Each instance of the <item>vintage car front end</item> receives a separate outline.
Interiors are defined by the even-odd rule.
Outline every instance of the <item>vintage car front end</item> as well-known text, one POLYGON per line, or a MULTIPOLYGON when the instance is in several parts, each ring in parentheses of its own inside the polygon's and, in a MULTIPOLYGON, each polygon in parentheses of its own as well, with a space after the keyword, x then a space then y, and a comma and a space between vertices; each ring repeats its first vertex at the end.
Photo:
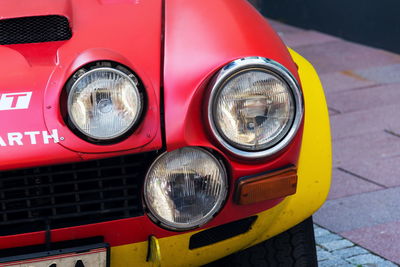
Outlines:
MULTIPOLYGON (((331 170, 331 155, 328 113, 322 88, 315 70, 307 61, 295 52, 287 49, 262 16, 246 0, 163 0, 59 0, 25 0, 17 2, 0 1, 0 159, 0 266, 141 266, 201 266, 269 240, 305 221, 312 227, 310 216, 325 202, 329 189, 331 170)), ((310 252, 304 266, 310 266, 315 251, 310 252)), ((285 255, 296 247, 287 244, 285 255)), ((312 234, 307 243, 314 246, 312 234)))

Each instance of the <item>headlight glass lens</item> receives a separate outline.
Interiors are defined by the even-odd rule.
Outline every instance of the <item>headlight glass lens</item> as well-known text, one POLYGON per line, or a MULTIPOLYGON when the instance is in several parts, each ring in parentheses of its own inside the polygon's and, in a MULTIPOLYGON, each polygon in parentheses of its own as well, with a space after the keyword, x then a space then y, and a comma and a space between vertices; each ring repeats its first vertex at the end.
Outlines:
POLYGON ((109 140, 119 137, 129 131, 139 118, 143 106, 136 78, 131 74, 127 74, 117 69, 104 67, 91 70, 81 75, 72 86, 69 92, 68 101, 68 112, 74 126, 83 134, 91 138, 101 140, 109 140))
POLYGON ((240 71, 229 77, 216 94, 213 105, 213 115, 214 123, 220 135, 232 146, 245 151, 257 151, 264 150, 275 145, 287 134, 291 127, 295 116, 295 101, 291 90, 289 86, 282 78, 271 71, 259 68, 240 71))
POLYGON ((170 152, 166 153, 159 157, 151 167, 146 177, 144 194, 146 203, 151 213, 156 220, 162 223, 165 227, 176 230, 184 230, 194 228, 208 222, 221 207, 227 195, 227 179, 225 169, 217 159, 207 151, 199 148, 186 147, 170 152))

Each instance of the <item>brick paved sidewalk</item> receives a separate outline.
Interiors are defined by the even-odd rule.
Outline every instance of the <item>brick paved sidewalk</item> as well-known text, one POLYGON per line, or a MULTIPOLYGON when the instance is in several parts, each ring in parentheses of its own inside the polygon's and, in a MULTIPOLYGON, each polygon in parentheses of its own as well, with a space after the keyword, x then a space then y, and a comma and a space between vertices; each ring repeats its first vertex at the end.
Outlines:
POLYGON ((342 237, 316 225, 314 225, 315 235, 317 247, 317 252, 319 267, 352 267, 356 266, 381 267, 396 267, 397 265, 383 258, 378 256, 342 237))
POLYGON ((319 73, 324 87, 330 112, 333 144, 333 177, 331 190, 327 203, 314 215, 314 220, 317 224, 338 234, 376 254, 400 265, 400 95, 400 55, 350 42, 311 30, 300 29, 271 21, 271 25, 277 30, 286 44, 310 60, 319 73))

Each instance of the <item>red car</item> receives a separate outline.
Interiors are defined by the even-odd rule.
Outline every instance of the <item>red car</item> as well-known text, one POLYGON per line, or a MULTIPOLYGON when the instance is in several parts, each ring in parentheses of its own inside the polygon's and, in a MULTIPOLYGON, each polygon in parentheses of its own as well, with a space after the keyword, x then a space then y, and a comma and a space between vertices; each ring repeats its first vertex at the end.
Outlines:
POLYGON ((0 266, 197 266, 209 263, 230 266, 317 266, 311 215, 322 205, 329 191, 331 163, 330 137, 328 115, 323 91, 317 75, 311 65, 294 51, 288 50, 263 17, 246 0, 22 0, 16 1, 0 0, 0 266))

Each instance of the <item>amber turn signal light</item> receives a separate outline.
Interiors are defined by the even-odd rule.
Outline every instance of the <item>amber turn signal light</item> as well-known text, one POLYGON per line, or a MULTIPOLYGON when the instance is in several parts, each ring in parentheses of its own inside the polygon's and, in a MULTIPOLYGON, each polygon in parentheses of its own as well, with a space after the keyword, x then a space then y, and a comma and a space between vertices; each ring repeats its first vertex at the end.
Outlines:
POLYGON ((239 181, 236 192, 236 203, 240 205, 244 205, 251 204, 267 200, 270 200, 285 197, 296 193, 297 185, 297 171, 296 167, 292 166, 287 168, 259 175, 253 177, 245 178, 239 181))

